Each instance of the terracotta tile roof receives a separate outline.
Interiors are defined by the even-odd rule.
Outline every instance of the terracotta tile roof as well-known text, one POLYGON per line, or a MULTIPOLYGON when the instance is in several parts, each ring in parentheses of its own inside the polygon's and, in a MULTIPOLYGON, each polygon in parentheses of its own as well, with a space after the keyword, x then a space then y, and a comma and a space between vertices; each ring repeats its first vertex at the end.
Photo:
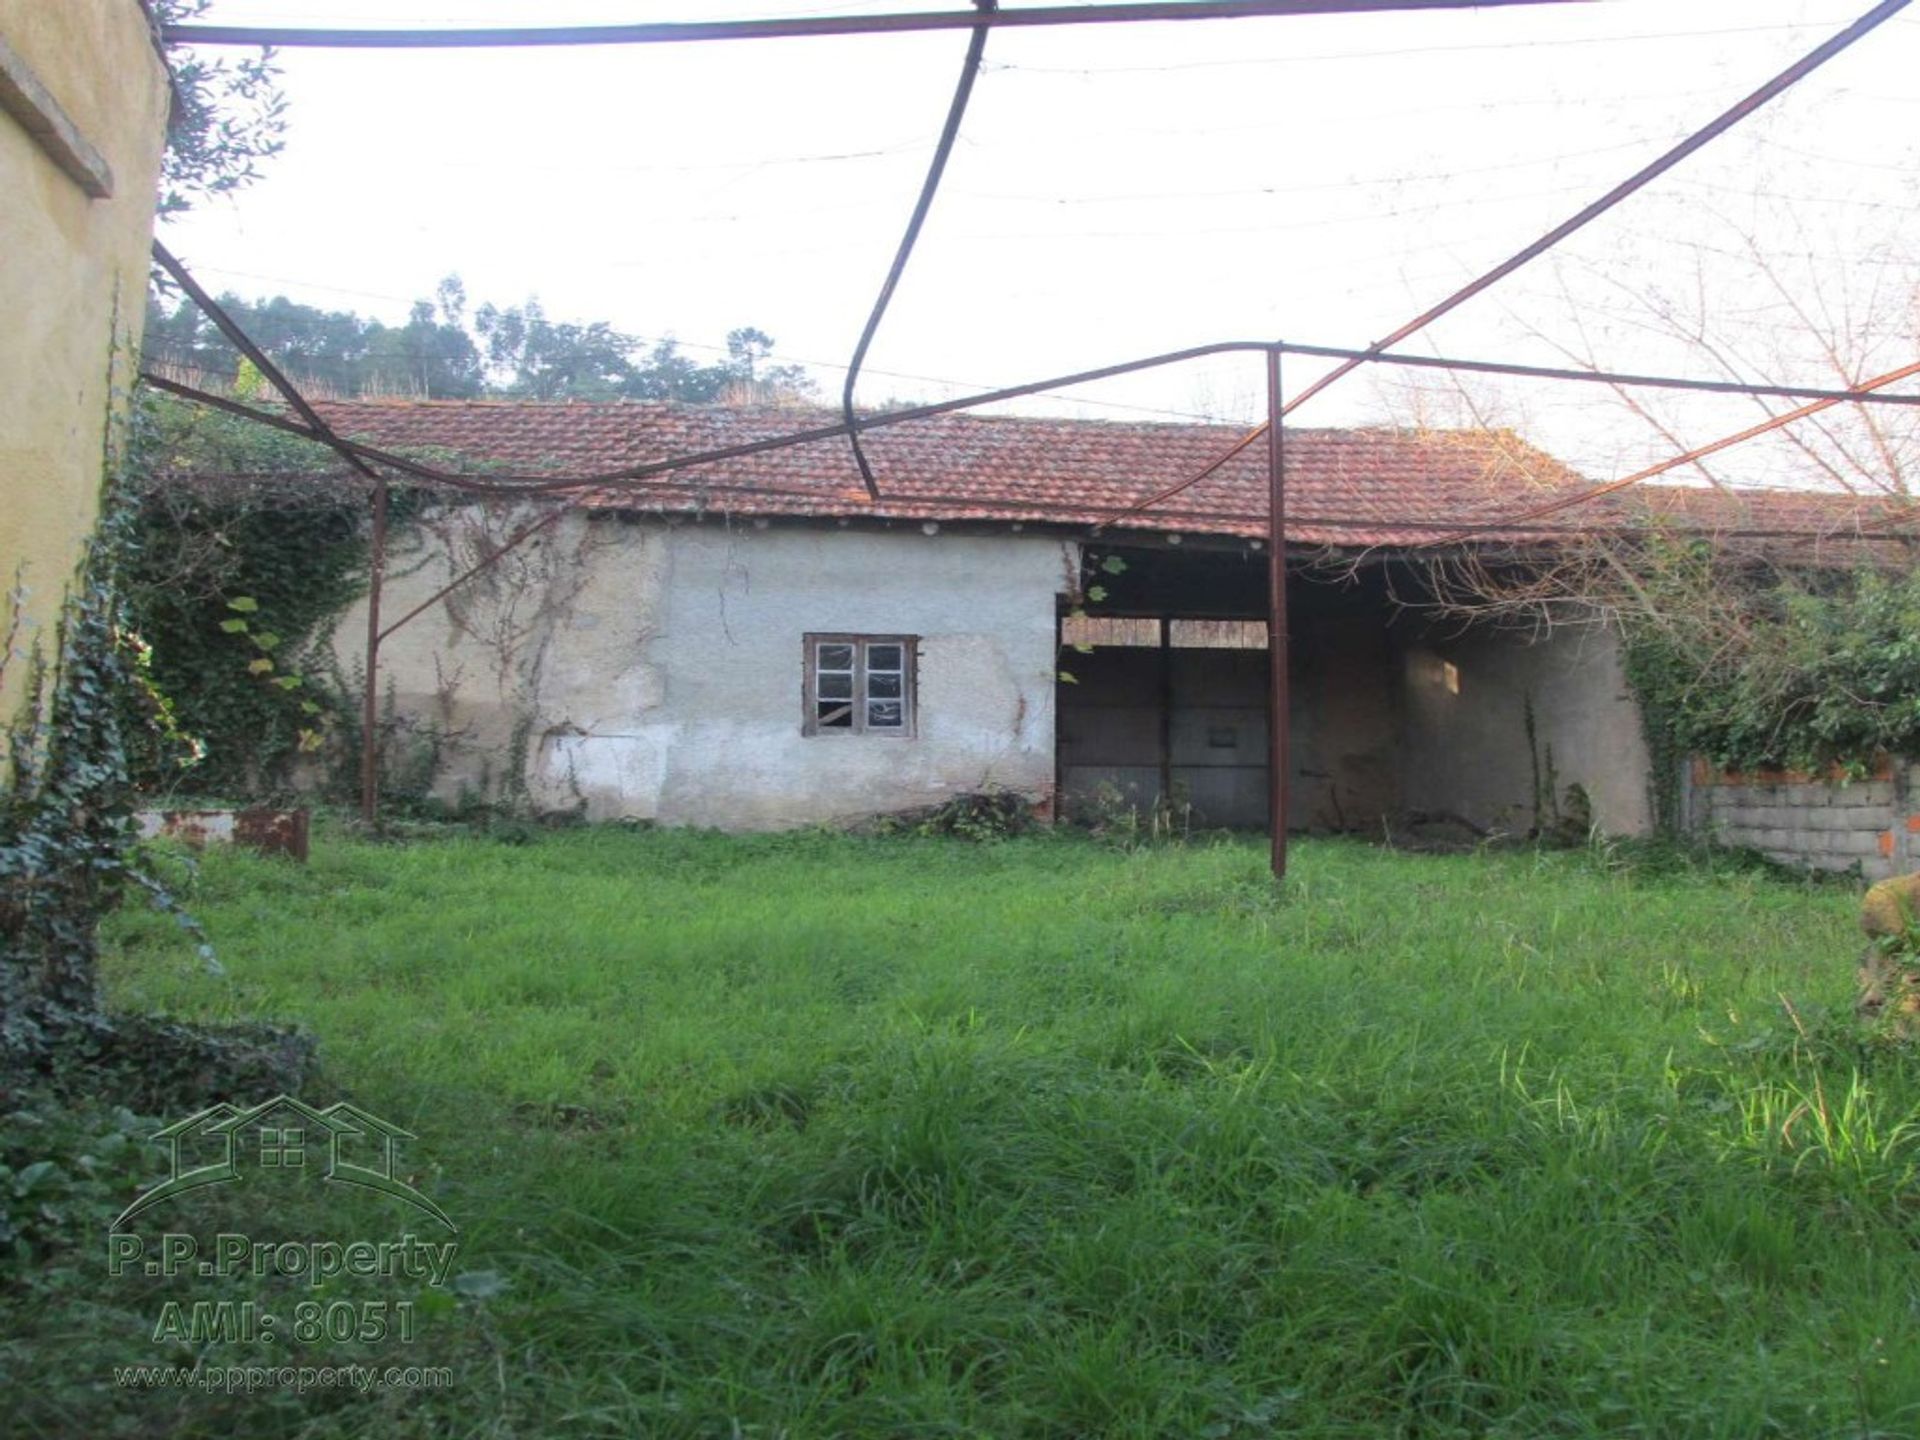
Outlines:
MULTIPOLYGON (((1247 433, 1240 427, 988 416, 955 413, 867 432, 866 446, 884 495, 877 504, 867 498, 843 436, 590 492, 581 501, 594 507, 657 513, 1012 521, 1253 538, 1266 532, 1267 490, 1265 441, 1257 442, 1186 492, 1149 510, 1128 514, 1130 506, 1205 468, 1247 433)), ((1592 484, 1510 432, 1290 428, 1286 434, 1289 542, 1347 548, 1412 545, 1519 513, 1592 484)), ((388 448, 425 447, 438 465, 481 473, 589 475, 789 433, 838 420, 831 411, 632 403, 490 401, 320 401, 316 408, 344 435, 388 448)), ((1549 542, 1573 529, 1639 526, 1653 520, 1738 535, 1788 535, 1798 560, 1859 558, 1861 539, 1897 527, 1912 503, 1800 491, 1739 491, 1645 485, 1547 517, 1530 527, 1475 530, 1476 542, 1549 542)))
MULTIPOLYGON (((1246 435, 1239 427, 1167 423, 1120 423, 950 414, 868 432, 864 441, 884 496, 877 505, 868 499, 842 436, 592 493, 595 506, 672 513, 702 509, 747 515, 1022 521, 1080 526, 1110 521, 1118 529, 1257 537, 1266 533, 1266 445, 1259 441, 1192 489, 1142 514, 1124 515, 1127 507, 1197 472, 1246 435)), ((1382 429, 1288 429, 1286 436, 1290 539, 1297 543, 1353 546, 1412 543, 1449 524, 1501 516, 1587 482, 1509 432, 1382 429)), ((593 474, 835 422, 838 416, 821 411, 687 406, 652 402, 358 401, 320 403, 317 408, 341 434, 387 447, 430 447, 462 456, 468 469, 559 475, 593 474)))
POLYGON ((1657 524, 1712 533, 1731 546, 1744 545, 1781 563, 1847 565, 1869 559, 1905 562, 1912 560, 1920 513, 1913 499, 1885 494, 1855 495, 1832 491, 1769 489, 1728 489, 1646 485, 1612 498, 1607 512, 1631 526, 1657 524))

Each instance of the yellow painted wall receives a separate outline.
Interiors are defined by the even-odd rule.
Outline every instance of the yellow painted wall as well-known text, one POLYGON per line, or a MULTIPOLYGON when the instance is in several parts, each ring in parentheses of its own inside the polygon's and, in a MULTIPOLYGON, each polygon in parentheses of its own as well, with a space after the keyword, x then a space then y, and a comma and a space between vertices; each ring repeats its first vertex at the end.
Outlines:
MULTIPOLYGON (((0 0, 0 35, 112 169, 113 194, 91 199, 14 116, 0 108, 0 597, 19 583, 27 593, 0 683, 0 727, 15 718, 25 697, 26 656, 36 644, 52 658, 61 607, 96 517, 109 415, 131 381, 144 309, 156 187, 169 100, 166 71, 137 0, 0 0)), ((0 598, 0 637, 16 608, 0 598)))

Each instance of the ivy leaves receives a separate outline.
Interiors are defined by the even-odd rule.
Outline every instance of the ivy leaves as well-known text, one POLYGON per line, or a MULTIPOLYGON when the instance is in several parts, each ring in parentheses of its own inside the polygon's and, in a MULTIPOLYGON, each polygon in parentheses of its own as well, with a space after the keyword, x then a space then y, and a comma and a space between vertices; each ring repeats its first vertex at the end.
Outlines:
MULTIPOLYGON (((244 635, 253 648, 261 652, 245 664, 246 673, 265 682, 281 692, 290 693, 301 688, 306 680, 298 673, 275 673, 277 667, 271 653, 282 645, 283 638, 278 632, 262 630, 256 631, 244 616, 258 613, 260 606, 256 597, 242 595, 227 599, 226 608, 241 614, 221 619, 218 628, 222 633, 234 636, 244 635)), ((294 749, 301 754, 317 753, 324 745, 326 738, 324 725, 301 725, 295 732, 294 749)), ((299 706, 301 714, 311 717, 323 716, 324 707, 313 699, 303 699, 299 706)))
MULTIPOLYGON (((1084 586, 1069 613, 1070 618, 1082 619, 1087 616, 1086 606, 1100 604, 1108 599, 1109 591, 1104 585, 1096 583, 1084 586)), ((1109 576, 1118 576, 1126 571, 1127 565, 1123 558, 1109 554, 1100 559, 1095 567, 1099 573, 1109 576)), ((1082 642, 1071 642, 1066 646, 1078 654, 1086 655, 1094 653, 1094 645, 1082 642)), ((1057 681, 1067 684, 1079 684, 1077 676, 1067 669, 1056 669, 1057 681)))
MULTIPOLYGON (((284 784, 292 761, 325 752, 345 710, 330 648, 331 621, 362 589, 366 551, 364 498, 350 494, 292 495, 261 489, 194 485, 176 478, 185 473, 250 474, 277 458, 260 454, 251 437, 208 426, 184 426, 173 403, 149 396, 155 436, 143 463, 134 527, 138 545, 129 566, 126 601, 139 630, 152 641, 154 683, 171 698, 182 726, 204 740, 206 755, 194 774, 201 792, 237 797, 270 794, 284 784)), ((135 777, 142 785, 167 783, 169 772, 140 755, 135 777)))
POLYGON ((1680 754, 1700 754, 1727 768, 1865 772, 1880 754, 1920 754, 1920 573, 1891 573, 1870 569, 1761 578, 1713 569, 1698 576, 1698 605, 1670 604, 1662 623, 1639 622, 1628 629, 1627 670, 1656 736, 1680 754), (1690 626, 1685 618, 1711 601, 1714 624, 1690 626))

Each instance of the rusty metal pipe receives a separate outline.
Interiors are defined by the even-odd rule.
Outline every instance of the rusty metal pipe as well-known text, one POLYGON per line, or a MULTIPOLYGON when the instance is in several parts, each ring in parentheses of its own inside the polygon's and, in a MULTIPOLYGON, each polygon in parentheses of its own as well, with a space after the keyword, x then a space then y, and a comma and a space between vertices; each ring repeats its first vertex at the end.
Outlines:
POLYGON ((843 383, 842 410, 850 450, 868 494, 876 503, 881 497, 879 486, 861 443, 855 408, 855 393, 865 359, 917 243, 955 145, 978 73, 989 30, 988 23, 999 0, 974 0, 980 16, 974 26, 944 124, 915 205, 893 259, 858 340, 843 383))
MULTIPOLYGON (((1391 346, 1420 331, 1561 242, 1656 179, 1905 8, 1912 0, 1885 0, 1639 170, 1551 230, 1362 351, 1345 355, 1340 364, 1296 394, 1287 406, 1288 414, 1367 362, 1381 359, 1391 346)), ((1260 434, 1257 429, 1217 462, 1163 490, 1136 508, 1148 508, 1198 483, 1260 434)))
POLYGON ((523 527, 492 552, 474 564, 380 631, 378 638, 384 640, 476 576, 487 570, 529 538, 558 522, 568 511, 563 508, 523 527))
MULTIPOLYGON (((1760 384, 1661 375, 1537 366, 1451 357, 1436 357, 1276 341, 1226 340, 917 406, 856 418, 852 427, 864 432, 1203 358, 1236 353, 1279 353, 1324 358, 1352 358, 1388 366, 1450 370, 1619 386, 1910 407, 1920 406, 1920 394, 1882 394, 1867 390, 1760 384)), ((611 486, 706 465, 844 437, 850 430, 845 420, 659 461, 576 477, 496 475, 486 478, 444 471, 355 440, 323 436, 297 422, 147 372, 142 378, 167 392, 356 454, 423 479, 490 494, 531 496, 568 490, 611 486)), ((1117 514, 1134 514, 1188 488, 1188 481, 1117 514)), ((1265 433, 1264 425, 1235 444, 1236 455, 1265 433)), ((1205 474, 1231 458, 1218 458, 1205 474)))
POLYGON ((1288 859, 1287 830, 1290 754, 1290 701, 1288 617, 1286 588, 1284 442, 1281 349, 1276 345, 1266 351, 1266 376, 1269 421, 1267 455, 1269 490, 1268 524, 1269 602, 1268 625, 1269 698, 1268 766, 1270 821, 1270 865, 1275 881, 1285 880, 1288 859))
POLYGON ((369 562, 369 590, 364 682, 362 702, 361 793, 362 820, 371 826, 378 821, 378 741, 377 737, 378 663, 381 639, 380 616, 386 556, 390 497, 388 484, 382 479, 375 489, 369 562))
MULTIPOLYGON (((1367 359, 1420 331, 1556 245, 1652 182, 1904 9, 1912 0, 1884 0, 1879 4, 1719 114, 1715 118, 1551 230, 1367 348, 1367 359)), ((1350 358, 1297 393, 1287 409, 1294 410, 1357 368, 1364 360, 1350 358)))
MULTIPOLYGON (((1511 516, 1464 526, 1430 540, 1419 542, 1422 547, 1457 543, 1489 531, 1531 527, 1529 523, 1615 493, 1783 427, 1843 402, 1835 400, 1821 400, 1787 411, 1735 433, 1697 447, 1613 481, 1532 508, 1511 516)), ((1920 362, 1914 362, 1861 383, 1870 390, 1920 373, 1920 362)))
MULTIPOLYGON (((1376 358, 1376 363, 1468 368, 1533 376, 1752 394, 1798 396, 1810 393, 1823 397, 1823 403, 1876 403, 1906 406, 1920 404, 1920 396, 1871 394, 1871 387, 1917 372, 1910 368, 1865 382, 1852 391, 1829 391, 1652 376, 1632 376, 1586 371, 1544 372, 1539 368, 1388 354, 1376 358)), ((495 485, 430 469, 352 440, 340 442, 381 463, 406 463, 424 480, 445 482, 474 493, 503 497, 530 497, 592 487, 615 488, 605 476, 550 482, 538 488, 521 484, 495 485)), ((297 422, 147 373, 142 378, 169 392, 312 440, 319 438, 297 422)), ((691 484, 701 495, 821 499, 820 490, 723 482, 691 484)), ((1325 355, 1334 348, 1279 342, 1234 341, 1199 348, 1206 355, 1275 348, 1282 354, 1325 355)), ((641 479, 738 457, 742 446, 641 466, 641 479)), ((863 428, 876 428, 933 414, 953 412, 984 400, 975 398, 869 417, 860 422, 863 428)), ((749 444, 753 454, 841 437, 844 427, 835 425, 749 444)), ((1322 528, 1379 528, 1379 518, 1316 514, 1295 517, 1300 523, 1322 528)), ((1393 522, 1395 529, 1450 535, 1462 529, 1459 521, 1401 519, 1393 522)), ((903 504, 977 504, 977 497, 939 495, 922 491, 901 499, 903 504)), ((1208 511, 1211 518, 1265 525, 1265 512, 1208 511)), ((1592 527, 1526 524, 1529 535, 1582 534, 1592 527)), ((1148 368, 1192 357, 1195 352, 1182 352, 1105 370, 1148 368)), ((1744 537, 1767 535, 1816 535, 1825 532, 1770 529, 1721 532, 1744 537)), ((994 502, 1003 508, 1025 508, 1040 516, 1053 508, 1040 503, 1006 499, 994 502)), ((1076 377, 1058 377, 1016 389, 1025 394, 1059 387, 1076 377)), ((1094 524, 1096 531, 1149 506, 1143 504, 1094 524)), ((1235 445, 1235 455, 1267 432, 1264 424, 1235 445)), ((1172 522, 1197 513, 1183 509, 1161 511, 1161 519, 1172 522)), ((1778 426, 1770 424, 1729 439, 1728 445, 1778 426)), ((629 491, 642 502, 650 491, 636 487, 629 491)), ((1783 423, 1801 417, 1797 411, 1779 418, 1783 423)), ((1500 523, 1517 525, 1519 516, 1500 523)))
MULTIPOLYGON (((975 15, 963 11, 620 25, 411 29, 330 29, 246 26, 176 25, 161 27, 163 43, 291 47, 358 48, 452 48, 640 44, 819 37, 964 29, 979 23, 975 15)), ((994 28, 1149 22, 1505 7, 1522 5, 1588 3, 1592 0, 1139 0, 1135 3, 1039 6, 998 12, 990 23, 994 28)))
POLYGON ((225 336, 287 400, 309 426, 315 439, 335 450, 354 468, 369 479, 377 479, 376 474, 352 448, 343 444, 281 369, 245 332, 159 240, 151 243, 152 256, 225 336))

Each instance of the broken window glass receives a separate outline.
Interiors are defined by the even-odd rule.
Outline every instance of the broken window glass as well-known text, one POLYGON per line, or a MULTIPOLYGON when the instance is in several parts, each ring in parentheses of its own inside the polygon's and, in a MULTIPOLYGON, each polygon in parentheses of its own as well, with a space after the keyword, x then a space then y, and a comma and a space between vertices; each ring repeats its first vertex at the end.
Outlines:
POLYGON ((914 638, 898 636, 810 635, 806 637, 805 713, 804 734, 835 732, 912 735, 914 718, 914 638))

